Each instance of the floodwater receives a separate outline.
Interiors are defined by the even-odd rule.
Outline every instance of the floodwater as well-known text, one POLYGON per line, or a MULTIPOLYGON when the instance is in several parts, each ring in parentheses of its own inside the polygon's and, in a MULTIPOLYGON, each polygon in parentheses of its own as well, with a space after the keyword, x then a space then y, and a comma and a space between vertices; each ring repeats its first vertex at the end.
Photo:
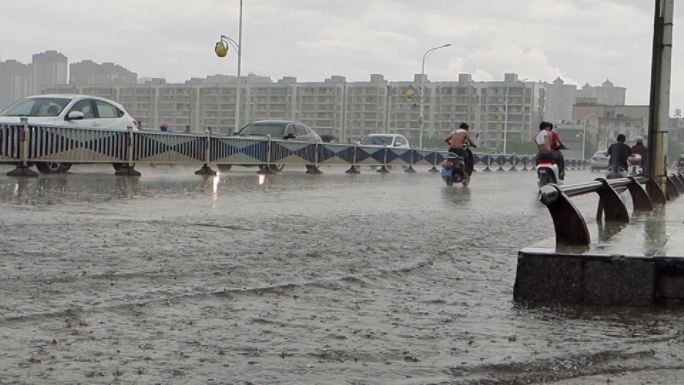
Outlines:
MULTIPOLYGON (((554 235, 550 215, 536 200, 535 175, 528 172, 476 173, 469 188, 445 187, 437 174, 393 172, 384 176, 365 168, 360 176, 346 176, 340 168, 324 168, 322 176, 287 170, 280 175, 260 177, 247 167, 212 178, 193 176, 193 169, 172 167, 141 168, 142 178, 115 177, 109 167, 82 167, 64 175, 25 180, 0 176, 0 384, 494 384, 679 383, 684 369, 681 312, 646 309, 526 308, 512 302, 517 250, 554 235)), ((574 200, 590 216, 596 198, 588 197, 574 200)), ((569 181, 587 180, 596 176, 584 171, 569 171, 569 181)))

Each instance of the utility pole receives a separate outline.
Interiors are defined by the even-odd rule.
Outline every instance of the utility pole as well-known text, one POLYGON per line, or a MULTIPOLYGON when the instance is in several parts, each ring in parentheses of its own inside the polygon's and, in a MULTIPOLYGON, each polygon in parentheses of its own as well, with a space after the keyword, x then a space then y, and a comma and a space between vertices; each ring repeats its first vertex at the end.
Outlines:
POLYGON ((649 157, 648 174, 666 192, 669 112, 671 73, 671 65, 673 33, 674 0, 655 0, 654 29, 652 63, 648 145, 649 157))

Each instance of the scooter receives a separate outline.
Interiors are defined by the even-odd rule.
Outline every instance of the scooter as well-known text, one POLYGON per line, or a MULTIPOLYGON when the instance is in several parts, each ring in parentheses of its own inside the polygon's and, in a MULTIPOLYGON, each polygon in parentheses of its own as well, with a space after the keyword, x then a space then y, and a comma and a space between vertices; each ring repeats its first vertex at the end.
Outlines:
POLYGON ((542 159, 537 163, 535 168, 538 178, 538 188, 548 184, 559 184, 559 167, 552 160, 548 160, 542 159))
POLYGON ((461 183, 464 187, 468 186, 470 179, 470 175, 467 174, 465 170, 465 161, 462 156, 452 153, 448 153, 446 160, 442 164, 442 178, 447 186, 453 186, 454 183, 461 183))
POLYGON ((639 175, 643 173, 643 170, 641 166, 641 159, 642 159, 641 155, 637 154, 632 154, 628 159, 629 167, 630 165, 630 170, 629 175, 639 175))
POLYGON ((623 167, 619 166, 610 165, 607 170, 606 173, 606 179, 610 179, 625 178, 628 176, 627 169, 626 171, 623 167))

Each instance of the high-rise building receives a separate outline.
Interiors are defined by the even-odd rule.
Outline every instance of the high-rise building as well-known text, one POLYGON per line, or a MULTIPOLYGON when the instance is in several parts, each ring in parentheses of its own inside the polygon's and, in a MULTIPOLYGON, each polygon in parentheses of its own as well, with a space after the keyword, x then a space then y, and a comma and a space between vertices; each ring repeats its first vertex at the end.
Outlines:
POLYGON ((73 63, 70 65, 69 84, 75 85, 114 84, 137 84, 137 74, 128 70, 122 66, 112 63, 108 63, 98 64, 90 60, 85 60, 78 63, 73 63))
POLYGON ((31 66, 29 65, 20 63, 14 60, 8 60, 5 62, 0 62, 0 110, 1 110, 18 100, 31 94, 31 66))
POLYGON ((482 134, 480 141, 487 147, 502 152, 504 148, 504 141, 527 142, 533 133, 533 128, 541 119, 544 114, 545 100, 545 91, 542 84, 518 79, 518 74, 509 73, 505 75, 504 81, 478 82, 479 94, 479 119, 478 124, 482 134))
POLYGON ((68 60, 66 56, 54 50, 50 50, 45 52, 33 55, 32 66, 32 81, 33 93, 39 93, 43 88, 51 86, 67 84, 68 60))
POLYGON ((543 118, 545 120, 557 124, 566 121, 570 121, 572 118, 573 106, 576 102, 577 98, 577 86, 572 84, 566 84, 559 76, 551 84, 545 83, 545 112, 543 118))
POLYGON ((613 106, 624 105, 626 97, 626 88, 622 87, 615 87, 613 83, 609 80, 607 80, 600 86, 591 86, 587 84, 580 89, 577 94, 578 98, 582 98, 586 102, 591 102, 602 105, 613 106))

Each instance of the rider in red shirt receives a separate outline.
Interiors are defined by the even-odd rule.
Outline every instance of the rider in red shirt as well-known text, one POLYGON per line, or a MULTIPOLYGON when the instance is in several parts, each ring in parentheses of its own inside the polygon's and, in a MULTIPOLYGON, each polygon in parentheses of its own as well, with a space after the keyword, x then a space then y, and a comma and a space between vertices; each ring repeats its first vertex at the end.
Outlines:
POLYGON ((557 132, 553 128, 553 124, 551 124, 550 139, 550 145, 552 150, 551 154, 555 162, 558 166, 559 170, 559 179, 564 181, 565 171, 564 157, 560 149, 566 149, 565 145, 561 141, 557 132))

